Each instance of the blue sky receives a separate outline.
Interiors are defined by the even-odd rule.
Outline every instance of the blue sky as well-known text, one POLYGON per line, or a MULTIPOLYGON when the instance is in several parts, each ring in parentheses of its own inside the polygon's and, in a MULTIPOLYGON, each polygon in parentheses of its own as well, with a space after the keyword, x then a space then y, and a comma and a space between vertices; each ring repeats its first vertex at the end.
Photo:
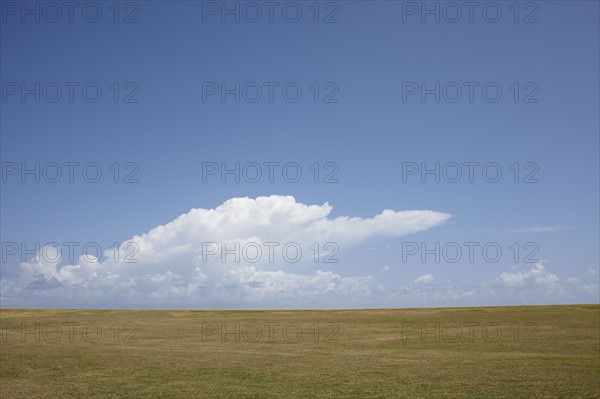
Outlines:
POLYGON ((111 2, 84 2, 74 10, 72 23, 63 5, 60 19, 45 2, 1 2, 0 46, 2 93, 0 117, 2 173, 1 195, 2 306, 123 307, 355 307, 456 306, 551 303, 597 303, 599 271, 599 3, 587 1, 477 2, 471 23, 464 5, 457 23, 447 2, 427 2, 427 7, 440 9, 440 23, 422 9, 421 2, 375 1, 283 2, 276 6, 270 23, 267 6, 239 2, 147 1, 120 3, 117 16, 111 2), (203 242, 260 243, 268 241, 301 243, 308 260, 267 262, 202 261, 203 242), (103 254, 98 262, 62 259, 57 264, 14 248, 14 243, 32 247, 64 242, 78 242, 77 259, 84 244, 95 243, 105 252, 116 242, 136 244, 138 263, 113 262, 103 254), (241 168, 256 161, 264 176, 256 183, 203 175, 203 162, 241 168), (458 163, 464 176, 457 183, 402 173, 409 166, 434 168, 436 163, 449 174, 458 163), (337 245, 336 264, 310 261, 315 237, 337 245), (303 177, 294 184, 281 177, 281 164, 299 164, 303 177), (405 254, 415 244, 439 249, 440 259, 405 254), (102 178, 95 184, 80 175, 84 164, 100 167, 102 178), (503 251, 498 262, 488 261, 479 249, 490 243, 503 251), (209 217, 192 212, 185 221, 169 223, 193 209, 216 209, 209 217), (453 246, 458 243, 464 254, 454 263, 447 261, 453 246), (32 173, 21 178, 22 166, 32 168, 39 162, 39 184, 32 173), (54 184, 46 174, 61 164, 62 177, 54 184), (439 81, 439 103, 431 93, 421 97, 422 85, 432 91, 439 81), (272 183, 267 179, 268 162, 279 162, 272 183), (473 261, 468 260, 466 242, 477 244, 473 261), (73 183, 68 181, 68 162, 76 162, 73 183), (222 84, 233 92, 239 81, 239 93, 221 96, 222 84), (503 176, 495 183, 487 182, 499 166, 503 176), (476 162, 473 183, 467 176, 469 162, 476 162), (224 7, 235 10, 236 4, 241 15, 223 14, 224 7), (259 5, 263 16, 253 23, 255 7, 259 5), (331 171, 338 183, 322 182, 331 171), (313 181, 316 161, 320 172, 318 184, 313 181), (414 219, 403 211, 423 211, 414 219), (23 3, 34 12, 23 14, 23 3), (257 86, 263 94, 255 103, 257 86), (58 86, 63 94, 54 103, 58 86), (298 86, 303 95, 293 100, 298 86), (498 86, 503 93, 493 102, 498 86), (98 86, 103 95, 95 101, 98 86))

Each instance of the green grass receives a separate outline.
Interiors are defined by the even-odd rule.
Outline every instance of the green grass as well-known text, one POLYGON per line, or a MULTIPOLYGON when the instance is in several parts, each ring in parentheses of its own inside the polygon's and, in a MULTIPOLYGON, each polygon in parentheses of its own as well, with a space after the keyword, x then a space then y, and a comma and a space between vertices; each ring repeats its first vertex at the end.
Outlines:
POLYGON ((405 398, 600 398, 600 305, 565 305, 549 306, 423 309, 276 311, 99 310, 0 309, 2 336, 0 347, 0 398, 80 398, 89 397, 118 398, 124 397, 149 398, 247 397, 254 398, 353 398, 376 397, 405 398), (223 322, 229 332, 240 326, 240 335, 212 333, 223 322), (418 333, 423 322, 430 331, 439 323, 440 333, 422 336, 418 333), (29 333, 23 336, 18 329, 23 321, 29 333), (296 327, 302 328, 302 337, 295 336, 296 327), (102 328, 102 336, 97 336, 94 326, 102 328), (257 336, 257 325, 261 327, 263 336, 257 336), (55 335, 57 325, 62 331, 62 336, 55 335), (495 338, 498 327, 503 335, 495 338), (281 330, 289 325, 286 336, 281 330), (89 327, 83 336, 83 326, 89 327), (68 328, 69 323, 80 323, 68 328))

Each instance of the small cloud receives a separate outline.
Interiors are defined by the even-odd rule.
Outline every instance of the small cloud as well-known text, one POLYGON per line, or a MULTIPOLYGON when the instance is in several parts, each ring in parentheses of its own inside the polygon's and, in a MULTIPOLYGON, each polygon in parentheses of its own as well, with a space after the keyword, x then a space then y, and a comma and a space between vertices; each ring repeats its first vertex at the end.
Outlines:
POLYGON ((426 274, 422 276, 421 276, 414 280, 415 283, 420 284, 426 284, 431 282, 435 279, 434 278, 431 274, 426 274))
POLYGON ((524 234, 545 233, 551 233, 565 230, 570 228, 568 227, 557 225, 553 226, 536 226, 521 228, 513 230, 506 231, 505 233, 518 234, 524 234))
POLYGON ((550 273, 545 270, 545 265, 541 262, 537 262, 532 269, 515 273, 502 273, 495 281, 499 286, 507 288, 541 288, 539 287, 550 289, 555 287, 560 280, 555 274, 550 273))
POLYGON ((390 270, 389 266, 386 265, 385 267, 380 270, 379 271, 380 274, 384 273, 390 270))

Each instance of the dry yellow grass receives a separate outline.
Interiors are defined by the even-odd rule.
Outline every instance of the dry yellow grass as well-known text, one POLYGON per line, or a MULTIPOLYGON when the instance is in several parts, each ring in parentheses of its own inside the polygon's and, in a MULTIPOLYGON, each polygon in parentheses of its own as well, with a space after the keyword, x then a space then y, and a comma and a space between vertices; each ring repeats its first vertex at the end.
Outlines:
POLYGON ((253 397, 347 398, 354 397, 425 398, 600 398, 600 305, 565 305, 557 306, 463 308, 285 311, 96 310, 0 309, 2 336, 0 351, 0 397, 5 398, 23 398, 142 397, 146 398, 253 397))

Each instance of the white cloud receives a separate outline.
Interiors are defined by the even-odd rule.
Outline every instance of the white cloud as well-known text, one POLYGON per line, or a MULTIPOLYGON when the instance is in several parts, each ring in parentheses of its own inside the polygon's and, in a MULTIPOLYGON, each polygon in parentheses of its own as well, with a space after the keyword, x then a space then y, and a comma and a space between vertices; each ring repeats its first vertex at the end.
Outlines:
POLYGON ((386 265, 381 269, 379 270, 379 274, 381 274, 385 273, 390 270, 390 267, 386 265))
POLYGON ((534 265, 532 269, 515 273, 502 273, 495 281, 499 286, 507 288, 542 288, 550 290, 557 288, 560 280, 557 275, 548 272, 542 262, 539 262, 534 265))
POLYGON ((434 281, 434 277, 430 274, 427 274, 423 275, 414 280, 415 283, 420 284, 425 284, 430 283, 434 281))
POLYGON ((568 229, 568 227, 557 225, 550 226, 536 226, 521 228, 509 231, 508 233, 522 234, 539 233, 549 233, 556 232, 568 229))
POLYGON ((334 241, 342 251, 357 246, 363 241, 374 238, 401 236, 439 226, 450 218, 448 214, 431 211, 396 211, 386 210, 371 218, 346 217, 330 218, 331 206, 327 203, 320 205, 307 205, 296 202, 293 197, 272 196, 253 199, 234 198, 213 209, 193 209, 172 221, 128 240, 140 249, 134 256, 138 263, 123 263, 123 255, 131 253, 131 248, 122 247, 120 262, 115 261, 113 250, 106 251, 100 260, 81 257, 71 264, 64 264, 48 246, 40 250, 47 256, 39 256, 20 265, 21 276, 10 278, 5 275, 0 280, 0 301, 2 306, 127 307, 287 307, 358 307, 453 306, 503 304, 575 302, 579 301, 598 302, 597 270, 591 268, 582 275, 562 278, 548 269, 544 262, 522 270, 517 265, 487 281, 466 285, 450 281, 438 282, 429 272, 404 285, 396 282, 403 272, 392 273, 389 266, 364 273, 341 273, 345 264, 312 263, 313 251, 309 248, 316 241, 321 244, 321 257, 326 254, 322 244, 334 241), (230 253, 223 262, 219 250, 208 256, 202 242, 225 243, 225 250, 251 243, 248 248, 260 247, 264 252, 257 262, 236 262, 230 253), (282 250, 284 243, 296 242, 303 252, 302 259, 295 263, 283 260, 282 250), (278 242, 274 262, 270 261, 266 245, 270 242, 278 242))
POLYGON ((429 274, 423 275, 409 284, 404 284, 394 287, 386 287, 390 293, 387 298, 389 306, 399 307, 426 306, 474 306, 497 305, 510 305, 554 303, 572 303, 576 302, 595 303, 599 302, 600 288, 598 282, 591 279, 572 277, 562 279, 547 269, 544 262, 534 264, 531 268, 516 272, 504 272, 491 280, 473 284, 463 284, 450 281, 443 283, 433 283, 433 277, 429 274))
POLYGON ((215 292, 222 300, 230 301, 232 300, 247 301, 255 303, 267 300, 273 300, 291 302, 296 302, 296 306, 309 303, 319 297, 321 303, 334 304, 341 304, 349 300, 355 301, 367 298, 372 294, 370 284, 373 277, 343 277, 338 274, 331 272, 318 271, 310 275, 305 275, 286 273, 280 270, 276 271, 266 271, 257 269, 252 266, 244 266, 237 269, 229 270, 218 283, 215 292))
POLYGON ((545 303, 559 299, 563 301, 570 302, 579 298, 587 298, 586 302, 597 303, 599 299, 600 289, 598 282, 584 278, 570 277, 562 279, 555 274, 550 272, 546 269, 545 262, 537 262, 531 269, 521 271, 514 273, 503 273, 491 282, 483 286, 490 290, 491 295, 500 296, 512 297, 516 300, 537 300, 545 303))
POLYGON ((248 302, 271 306, 285 300, 292 306, 301 306, 310 300, 341 303, 371 296, 371 276, 347 277, 330 271, 300 272, 314 256, 311 245, 318 241, 322 256, 335 251, 336 247, 325 248, 326 243, 331 242, 344 250, 372 237, 400 236, 426 230, 442 224, 450 218, 449 214, 427 210, 400 211, 386 210, 372 218, 346 217, 328 218, 332 208, 327 202, 321 205, 307 205, 296 202, 292 196, 274 196, 255 198, 234 198, 213 209, 193 209, 172 221, 126 241, 120 249, 122 254, 131 254, 133 247, 138 249, 133 257, 138 263, 126 263, 115 260, 113 250, 106 250, 101 260, 80 258, 73 264, 59 266, 59 261, 48 262, 44 257, 21 263, 21 277, 13 281, 2 279, 2 305, 25 304, 36 306, 94 305, 101 302, 119 306, 158 306, 163 305, 200 306, 233 306, 248 302), (282 248, 293 242, 289 254, 299 247, 303 255, 297 263, 287 260, 282 248), (242 259, 237 263, 233 254, 226 255, 223 263, 220 249, 231 250, 237 246, 242 259), (263 252, 256 262, 247 261, 249 257, 256 260, 256 248, 263 252), (243 247, 249 249, 244 260, 243 247))

